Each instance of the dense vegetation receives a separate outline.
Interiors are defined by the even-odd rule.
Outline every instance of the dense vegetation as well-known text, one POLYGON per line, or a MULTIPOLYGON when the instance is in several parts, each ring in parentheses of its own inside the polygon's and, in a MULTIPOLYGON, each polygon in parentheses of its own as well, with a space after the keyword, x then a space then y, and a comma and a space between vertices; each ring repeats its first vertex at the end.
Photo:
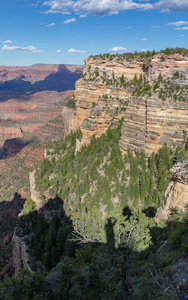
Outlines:
POLYGON ((113 203, 118 203, 123 208, 132 202, 135 208, 139 203, 146 206, 154 205, 157 207, 161 204, 164 192, 170 178, 170 173, 169 171, 173 164, 174 156, 171 150, 165 144, 155 156, 154 152, 147 162, 144 152, 137 152, 136 156, 130 151, 123 158, 119 148, 120 126, 114 130, 110 129, 97 140, 94 135, 89 146, 83 146, 81 150, 75 154, 76 138, 80 138, 80 132, 72 133, 62 141, 47 151, 49 156, 41 161, 36 176, 36 185, 38 190, 43 191, 49 189, 51 195, 56 195, 64 201, 65 211, 69 216, 69 210, 73 207, 80 212, 94 207, 99 208, 101 204, 104 210, 109 214, 114 208, 113 203))
MULTIPOLYGON (((106 134, 97 139, 93 136, 90 145, 82 147, 80 151, 75 154, 76 138, 80 139, 82 134, 78 131, 71 134, 48 149, 47 156, 40 164, 37 170, 36 179, 37 188, 43 193, 47 188, 54 199, 45 204, 40 212, 35 211, 30 197, 26 202, 17 229, 17 234, 27 237, 26 241, 30 249, 30 255, 43 264, 47 272, 40 275, 31 274, 24 270, 20 271, 16 279, 7 277, 0 284, 0 299, 7 299, 172 299, 181 299, 187 291, 187 276, 188 266, 187 257, 188 245, 187 214, 175 212, 170 223, 160 222, 156 225, 153 220, 156 209, 162 204, 164 197, 164 192, 171 176, 170 169, 175 161, 185 156, 188 150, 178 147, 175 152, 165 145, 155 154, 146 160, 144 152, 139 152, 135 155, 130 151, 123 157, 119 149, 120 126, 113 130, 109 128, 106 134)), ((31 260, 30 265, 35 268, 31 260)))
POLYGON ((154 55, 161 53, 164 53, 163 60, 165 60, 165 55, 179 54, 185 56, 187 56, 188 54, 188 50, 184 48, 175 47, 177 48, 175 48, 166 48, 165 50, 161 50, 157 52, 155 50, 151 51, 143 51, 139 52, 135 51, 134 53, 130 52, 128 52, 121 54, 115 53, 117 54, 108 54, 110 53, 101 54, 93 56, 90 56, 91 58, 96 59, 113 60, 122 61, 120 60, 125 60, 130 61, 134 59, 142 59, 142 58, 150 60, 154 55))

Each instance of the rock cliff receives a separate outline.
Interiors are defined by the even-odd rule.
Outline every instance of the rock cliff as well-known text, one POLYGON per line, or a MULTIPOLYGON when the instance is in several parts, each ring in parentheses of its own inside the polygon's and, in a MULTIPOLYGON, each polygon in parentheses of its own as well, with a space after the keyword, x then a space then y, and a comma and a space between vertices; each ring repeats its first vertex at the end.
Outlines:
POLYGON ((82 143, 88 144, 92 135, 99 137, 107 130, 109 125, 124 117, 124 113, 127 105, 128 95, 127 90, 122 90, 113 86, 108 86, 100 84, 94 83, 88 83, 82 79, 76 83, 75 99, 76 105, 76 114, 77 126, 79 126, 82 132, 82 143))
POLYGON ((175 164, 171 170, 172 172, 172 178, 171 182, 170 182, 165 194, 165 201, 163 205, 159 208, 156 215, 155 220, 158 221, 161 219, 165 219, 168 220, 173 212, 175 208, 177 208, 182 211, 186 211, 184 210, 187 209, 188 203, 188 159, 179 162, 175 164))
POLYGON ((44 202, 40 192, 36 190, 35 179, 35 175, 36 171, 35 170, 29 173, 30 186, 31 198, 34 203, 35 203, 37 211, 38 210, 44 205, 44 202))
MULTIPOLYGON (((169 146, 182 146, 185 141, 185 133, 188 128, 188 100, 187 89, 185 85, 188 81, 188 57, 177 54, 171 55, 161 53, 154 56, 149 60, 137 57, 131 60, 121 59, 117 57, 110 59, 105 59, 98 57, 90 57, 85 60, 86 66, 81 79, 76 82, 76 89, 74 95, 76 107, 76 112, 72 113, 65 111, 62 113, 69 116, 66 128, 67 133, 79 127, 81 128, 82 134, 82 143, 88 144, 93 133, 97 138, 106 131, 109 125, 115 123, 117 119, 124 117, 124 123, 122 129, 122 134, 120 143, 120 147, 124 152, 129 148, 133 150, 137 150, 144 149, 148 157, 153 151, 157 152, 160 147, 166 142, 169 146), (147 79, 147 84, 151 86, 153 94, 133 95, 135 81, 134 83, 135 74, 138 78, 140 74, 147 79), (158 81, 159 76, 163 76, 164 82, 158 81), (158 85, 155 86, 156 81, 158 85)), ((146 80, 142 85, 146 85, 146 80)))
POLYGON ((29 259, 28 248, 26 245, 27 236, 22 237, 24 238, 18 236, 16 233, 16 229, 15 229, 12 240, 12 251, 13 261, 13 265, 15 272, 15 276, 19 270, 22 269, 28 269, 31 273, 32 271, 29 265, 29 259))
POLYGON ((144 149, 148 157, 153 152, 157 152, 165 142, 166 144, 173 147, 179 146, 183 146, 186 137, 183 135, 188 128, 188 103, 182 102, 167 101, 163 101, 159 99, 150 99, 142 97, 132 97, 129 102, 129 104, 125 113, 125 120, 122 127, 122 131, 120 143, 120 147, 124 152, 129 148, 134 151, 144 149))

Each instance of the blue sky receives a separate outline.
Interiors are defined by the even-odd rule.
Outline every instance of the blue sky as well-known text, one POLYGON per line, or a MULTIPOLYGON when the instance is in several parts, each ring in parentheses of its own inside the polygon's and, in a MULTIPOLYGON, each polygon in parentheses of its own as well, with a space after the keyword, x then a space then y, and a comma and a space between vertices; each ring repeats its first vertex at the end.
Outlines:
POLYGON ((0 12, 0 23, 1 27, 0 38, 0 65, 30 65, 36 63, 67 64, 83 64, 83 60, 90 55, 105 53, 122 53, 126 51, 159 50, 168 47, 183 47, 188 48, 188 0, 114 0, 46 0, 9 0, 3 2, 0 12))

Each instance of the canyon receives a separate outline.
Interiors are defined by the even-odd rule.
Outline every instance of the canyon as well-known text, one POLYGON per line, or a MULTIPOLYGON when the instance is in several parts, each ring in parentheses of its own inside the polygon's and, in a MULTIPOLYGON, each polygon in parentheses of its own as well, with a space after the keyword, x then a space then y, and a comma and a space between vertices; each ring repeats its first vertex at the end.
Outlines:
POLYGON ((81 76, 84 66, 68 65, 52 65, 38 64, 27 67, 8 67, 0 66, 0 146, 2 151, 2 155, 5 156, 8 152, 4 153, 3 146, 5 141, 9 139, 9 147, 11 147, 11 141, 12 139, 13 148, 15 149, 14 154, 16 153, 16 142, 15 138, 28 138, 35 135, 37 128, 55 118, 60 114, 65 103, 71 96, 74 90, 76 81, 81 76))
MULTIPOLYGON (((43 204, 43 199, 40 193, 35 188, 35 171, 31 172, 42 158, 46 145, 55 141, 79 128, 82 133, 82 141, 77 140, 76 153, 84 143, 88 145, 93 135, 98 138, 110 128, 115 128, 119 120, 124 119, 121 131, 119 146, 123 154, 127 153, 129 149, 135 152, 144 150, 147 157, 161 148, 164 143, 173 149, 185 146, 187 140, 188 120, 188 97, 187 93, 188 75, 188 58, 178 54, 166 55, 161 53, 154 56, 149 60, 138 58, 128 61, 115 58, 104 60, 98 57, 91 57, 85 60, 86 66, 69 67, 49 66, 45 65, 43 72, 39 71, 39 65, 33 65, 29 72, 27 67, 20 71, 14 67, 8 71, 2 68, 0 80, 1 102, 0 125, 1 154, 3 158, 16 155, 16 165, 20 164, 17 160, 25 155, 24 165, 28 165, 23 174, 28 179, 22 184, 12 183, 8 185, 9 197, 16 190, 21 195, 21 199, 26 199, 31 191, 31 197, 39 211, 43 204), (174 86, 186 87, 183 91, 183 96, 178 99, 171 97, 162 98, 157 96, 167 83, 174 86), (151 95, 145 94, 137 96, 134 89, 138 81, 142 77, 142 86, 151 85, 151 95), (62 79, 64 71, 67 75, 67 81, 72 71, 72 83, 66 86, 66 80, 62 79), (71 99, 75 102, 75 108, 65 107, 65 103, 71 99), (32 138, 38 146, 33 148, 32 138), (156 89, 156 94, 154 87, 156 81, 159 85, 156 89), (30 171, 30 190, 28 175, 30 171), (33 157, 27 160, 27 155, 33 157), (177 79, 175 74, 179 74, 177 79)), ((170 211, 177 206, 184 210, 187 204, 187 181, 182 182, 182 178, 178 180, 173 178, 165 194, 165 201, 163 205, 158 211, 156 217, 156 223, 162 218, 169 219, 170 211)), ((15 233, 13 243, 15 260, 23 255, 24 262, 18 261, 16 269, 22 268, 22 263, 26 268, 28 259, 24 242, 15 233), (22 253, 18 252, 23 248, 22 253)), ((1 162, 3 171, 6 167, 5 160, 1 162)), ((24 164, 20 169, 15 171, 23 172, 24 164)), ((5 193, 2 186, 0 192, 5 193)), ((14 161, 13 156, 8 161, 14 161)), ((179 96, 179 92, 173 95, 179 96)))
MULTIPOLYGON (((68 65, 51 65, 39 64, 28 67, 10 67, 0 66, 0 166, 1 170, 0 195, 1 200, 0 231, 0 250, 1 254, 0 265, 0 274, 8 273, 12 272, 12 256, 10 252, 10 244, 12 237, 12 230, 16 223, 18 216, 22 209, 25 201, 30 194, 28 173, 38 165, 43 156, 45 146, 64 137, 64 121, 61 115, 62 109, 74 92, 76 80, 81 76, 84 66, 68 65)), ((17 243, 19 249, 19 243, 17 243)))

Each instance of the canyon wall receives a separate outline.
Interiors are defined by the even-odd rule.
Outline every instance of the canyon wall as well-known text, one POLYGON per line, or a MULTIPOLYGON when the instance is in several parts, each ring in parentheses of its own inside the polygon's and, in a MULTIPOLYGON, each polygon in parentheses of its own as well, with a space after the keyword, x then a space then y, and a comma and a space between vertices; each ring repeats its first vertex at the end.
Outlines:
POLYGON ((183 80, 172 81, 174 85, 177 83, 183 85, 188 83, 188 56, 184 57, 178 54, 168 55, 161 53, 154 56, 150 61, 140 58, 136 58, 131 61, 112 59, 103 59, 98 57, 90 57, 85 60, 86 66, 82 78, 76 82, 76 89, 74 95, 76 106, 76 110, 73 114, 67 113, 70 117, 67 123, 66 132, 80 127, 82 134, 82 143, 88 144, 93 133, 97 137, 106 132, 107 128, 119 119, 124 118, 120 143, 120 147, 124 153, 129 148, 134 151, 144 149, 148 157, 153 151, 156 152, 165 142, 170 146, 182 146, 185 141, 185 133, 188 128, 188 103, 187 98, 181 101, 174 101, 174 99, 169 99, 163 100, 154 95, 150 97, 146 96, 133 96, 129 88, 121 87, 118 81, 122 74, 128 80, 134 78, 135 74, 138 76, 141 74, 145 76, 151 85, 160 73, 165 78, 173 78, 174 73, 178 72, 183 80))
POLYGON ((125 107, 127 106, 127 101, 129 95, 126 90, 120 89, 113 86, 108 86, 96 83, 89 83, 81 79, 76 83, 75 99, 76 105, 76 116, 77 126, 79 126, 82 132, 82 143, 88 144, 92 136, 100 137, 104 133, 105 133, 112 121, 116 122, 116 121, 124 116, 125 107))
POLYGON ((132 97, 129 102, 129 104, 125 113, 125 119, 122 128, 122 132, 120 142, 120 147, 123 151, 127 151, 129 147, 133 151, 144 149, 148 157, 153 152, 157 152, 165 142, 166 144, 173 147, 179 146, 183 146, 185 141, 184 132, 188 127, 188 103, 181 102, 165 101, 153 99, 149 99, 140 97, 132 97))

